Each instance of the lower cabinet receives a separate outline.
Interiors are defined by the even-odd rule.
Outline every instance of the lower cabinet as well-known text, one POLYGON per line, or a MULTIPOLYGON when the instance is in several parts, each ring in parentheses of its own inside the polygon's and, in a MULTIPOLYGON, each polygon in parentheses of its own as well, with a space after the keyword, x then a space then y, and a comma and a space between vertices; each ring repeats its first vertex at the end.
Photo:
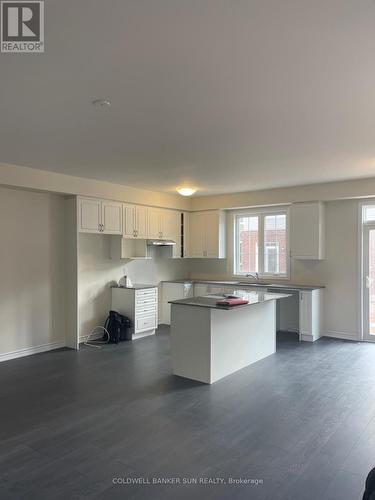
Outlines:
POLYGON ((114 287, 112 290, 112 304, 111 309, 119 313, 128 317, 132 322, 131 331, 133 340, 146 336, 154 334, 158 324, 158 300, 157 287, 136 289, 138 288, 120 288, 114 287))
POLYGON ((322 303, 323 289, 314 289, 316 290, 302 291, 299 292, 299 328, 300 340, 310 341, 314 341, 321 337, 322 309, 322 303))
POLYGON ((164 324, 170 324, 171 306, 168 301, 183 299, 193 296, 193 284, 188 282, 177 283, 169 282, 164 282, 162 285, 162 321, 160 321, 164 324))
POLYGON ((209 292, 209 287, 207 284, 199 283, 194 283, 193 290, 193 296, 203 296, 208 294, 209 292))
MULTIPOLYGON (((289 293, 291 297, 277 301, 277 330, 294 332, 299 334, 300 340, 313 342, 322 336, 323 298, 324 289, 302 290, 298 290, 294 289, 290 290, 277 288, 267 288, 267 292, 281 293, 289 293)), ((265 291, 265 287, 241 287, 230 285, 213 285, 202 283, 192 283, 187 281, 179 283, 166 282, 162 284, 162 322, 166 324, 170 324, 170 300, 177 300, 194 296, 203 296, 209 294, 214 294, 231 293, 242 288, 248 291, 265 291)))

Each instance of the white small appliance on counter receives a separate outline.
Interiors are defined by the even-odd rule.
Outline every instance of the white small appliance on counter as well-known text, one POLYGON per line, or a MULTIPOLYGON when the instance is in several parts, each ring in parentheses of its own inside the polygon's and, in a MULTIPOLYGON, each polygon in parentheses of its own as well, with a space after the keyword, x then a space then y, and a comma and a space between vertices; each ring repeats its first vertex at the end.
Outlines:
POLYGON ((133 286, 131 281, 130 278, 125 275, 123 277, 122 276, 118 282, 118 286, 122 288, 131 287, 133 286))

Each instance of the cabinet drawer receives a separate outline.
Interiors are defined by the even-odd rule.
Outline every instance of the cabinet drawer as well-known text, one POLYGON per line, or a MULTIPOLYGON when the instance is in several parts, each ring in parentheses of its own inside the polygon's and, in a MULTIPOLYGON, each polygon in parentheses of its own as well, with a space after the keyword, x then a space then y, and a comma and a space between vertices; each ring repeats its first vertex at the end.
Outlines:
POLYGON ((147 316, 145 315, 155 314, 157 310, 156 303, 155 305, 141 306, 137 307, 135 311, 135 315, 137 318, 141 316, 147 316))
POLYGON ((139 307, 151 305, 156 305, 157 301, 157 297, 156 296, 152 297, 144 296, 146 297, 136 297, 136 299, 135 303, 136 307, 139 307))
POLYGON ((156 295, 157 289, 155 288, 150 288, 152 289, 148 289, 136 290, 136 298, 157 296, 156 295))
POLYGON ((152 315, 139 318, 136 319, 135 331, 137 332, 145 330, 151 330, 156 328, 156 315, 154 314, 152 315))

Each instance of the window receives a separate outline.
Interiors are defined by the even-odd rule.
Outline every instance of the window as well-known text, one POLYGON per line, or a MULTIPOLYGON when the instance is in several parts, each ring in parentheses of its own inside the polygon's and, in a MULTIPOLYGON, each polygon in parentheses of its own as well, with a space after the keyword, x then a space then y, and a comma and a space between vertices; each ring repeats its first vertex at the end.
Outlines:
POLYGON ((234 243, 235 247, 234 272, 235 275, 243 275, 257 273, 261 275, 287 277, 288 275, 288 247, 287 214, 286 210, 281 211, 270 211, 250 213, 241 213, 235 214, 235 239, 234 243))

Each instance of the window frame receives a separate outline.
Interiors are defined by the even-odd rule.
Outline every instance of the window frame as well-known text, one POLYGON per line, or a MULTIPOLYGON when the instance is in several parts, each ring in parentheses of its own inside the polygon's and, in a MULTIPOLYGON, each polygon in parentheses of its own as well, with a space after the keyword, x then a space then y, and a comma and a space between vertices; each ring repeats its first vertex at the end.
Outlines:
POLYGON ((290 221, 289 207, 282 206, 284 207, 273 207, 257 209, 247 209, 233 212, 233 238, 232 242, 233 246, 231 269, 232 276, 238 278, 246 278, 248 273, 242 273, 238 271, 240 259, 239 248, 240 248, 239 239, 239 217, 258 217, 258 254, 257 258, 258 266, 258 274, 260 278, 271 278, 283 280, 287 280, 290 279, 290 240, 289 219, 290 221), (265 272, 264 249, 264 218, 269 215, 286 215, 286 273, 276 273, 265 272))

